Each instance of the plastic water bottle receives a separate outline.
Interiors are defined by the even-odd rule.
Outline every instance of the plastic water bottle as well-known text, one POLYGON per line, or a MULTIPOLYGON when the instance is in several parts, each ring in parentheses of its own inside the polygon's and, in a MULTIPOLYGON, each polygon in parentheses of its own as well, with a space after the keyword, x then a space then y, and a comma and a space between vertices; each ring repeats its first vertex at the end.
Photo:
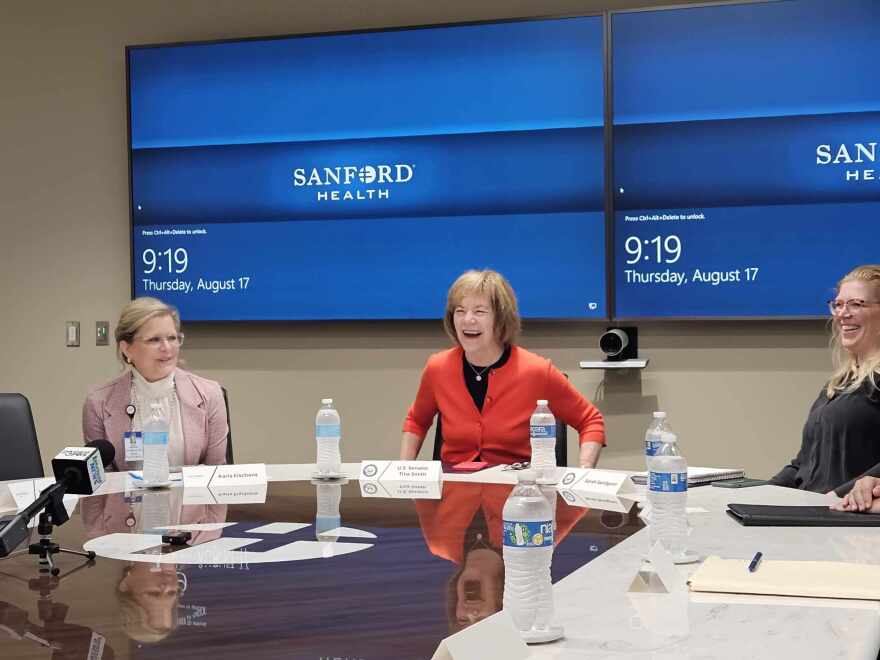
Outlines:
POLYGON ((659 541, 675 560, 682 560, 686 558, 685 543, 687 532, 686 503, 687 499, 687 466, 685 458, 678 452, 676 434, 664 431, 661 435, 661 443, 655 454, 650 458, 648 499, 651 507, 649 530, 651 546, 659 541))
POLYGON ((341 421, 338 413, 333 406, 333 399, 327 398, 321 400, 322 406, 317 412, 315 424, 316 431, 315 435, 317 448, 317 470, 319 476, 334 477, 341 475, 341 457, 339 444, 341 435, 341 421))
POLYGON ((535 471, 538 483, 556 483, 556 455, 555 451, 556 439, 556 421, 548 406, 548 400, 537 400, 537 406, 530 419, 531 467, 535 471))
POLYGON ((143 435, 143 477, 145 484, 166 484, 169 479, 168 447, 169 421, 160 402, 155 402, 150 405, 150 416, 144 424, 143 435))
POLYGON ((336 542, 339 536, 338 531, 342 524, 340 510, 340 503, 342 486, 337 483, 316 483, 316 491, 317 508, 315 521, 316 539, 323 542, 336 542))
POLYGON ((653 413, 652 420, 647 429, 645 435, 645 447, 646 469, 650 471, 650 458, 655 455, 661 444, 661 434, 664 432, 673 432, 669 424, 666 413, 661 411, 657 411, 653 413))
POLYGON ((503 557, 505 572, 503 607, 510 615, 524 640, 529 643, 545 642, 560 638, 564 632, 561 627, 552 625, 554 611, 550 570, 554 545, 554 534, 551 508, 536 483, 536 475, 532 469, 519 472, 519 483, 511 492, 503 507, 503 557))

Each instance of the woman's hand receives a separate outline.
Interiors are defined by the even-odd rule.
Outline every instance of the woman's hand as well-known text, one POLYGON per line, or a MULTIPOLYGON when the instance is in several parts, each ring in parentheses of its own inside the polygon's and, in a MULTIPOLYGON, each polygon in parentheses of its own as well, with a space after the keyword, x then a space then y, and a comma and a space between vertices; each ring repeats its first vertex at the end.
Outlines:
POLYGON ((869 476, 860 478, 856 481, 851 491, 838 503, 831 507, 837 510, 848 511, 871 512, 875 513, 880 511, 880 478, 869 476))

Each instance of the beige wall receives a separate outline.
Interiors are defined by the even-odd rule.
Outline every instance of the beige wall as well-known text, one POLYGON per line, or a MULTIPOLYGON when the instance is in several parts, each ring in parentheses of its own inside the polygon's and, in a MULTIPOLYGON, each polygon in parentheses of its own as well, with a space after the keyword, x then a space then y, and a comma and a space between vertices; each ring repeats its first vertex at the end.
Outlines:
MULTIPOLYGON (((129 235, 126 143, 124 45, 592 11, 653 3, 550 0, 274 1, 198 0, 58 2, 3 2, 0 14, 0 262, 0 391, 23 391, 32 401, 45 462, 62 446, 80 442, 80 405, 87 388, 118 373, 111 347, 94 347, 94 322, 102 318, 113 322, 129 294, 129 235), (81 320, 84 345, 72 350, 63 346, 65 320, 81 320)), ((652 409, 667 409, 692 464, 744 465, 754 475, 767 475, 797 450, 803 418, 829 367, 822 324, 817 322, 642 324, 640 342, 651 365, 642 373, 609 375, 596 401, 607 417, 610 441, 602 462, 609 466, 639 466, 642 434, 652 409)), ((230 390, 237 461, 300 462, 311 461, 313 414, 322 396, 334 395, 343 414, 345 459, 396 455, 401 422, 428 354, 447 345, 437 322, 189 326, 186 354, 193 370, 222 381, 230 390)), ((591 399, 598 390, 604 372, 578 370, 577 361, 598 358, 599 325, 584 323, 528 324, 523 344, 552 358, 591 399)))

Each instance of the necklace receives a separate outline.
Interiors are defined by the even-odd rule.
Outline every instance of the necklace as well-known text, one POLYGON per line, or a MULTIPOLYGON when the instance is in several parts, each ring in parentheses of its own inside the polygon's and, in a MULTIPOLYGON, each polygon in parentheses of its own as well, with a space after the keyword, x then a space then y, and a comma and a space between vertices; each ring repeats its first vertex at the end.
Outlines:
POLYGON ((490 369, 492 365, 487 366, 479 370, 473 365, 468 361, 466 361, 469 366, 473 372, 475 376, 475 380, 479 382, 482 380, 482 376, 486 371, 490 369))

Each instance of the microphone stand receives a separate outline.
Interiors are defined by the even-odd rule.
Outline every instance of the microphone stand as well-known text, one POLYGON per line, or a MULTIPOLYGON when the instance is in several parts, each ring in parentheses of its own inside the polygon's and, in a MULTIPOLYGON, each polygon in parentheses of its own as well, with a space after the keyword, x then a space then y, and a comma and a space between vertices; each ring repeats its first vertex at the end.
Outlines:
POLYGON ((65 484, 61 483, 48 487, 41 495, 36 502, 23 512, 30 516, 41 508, 44 510, 39 514, 37 529, 39 540, 35 543, 29 544, 28 548, 12 553, 10 557, 25 553, 39 556, 39 573, 51 573, 54 577, 60 573, 60 569, 54 564, 53 555, 60 553, 72 554, 86 558, 86 564, 92 565, 96 557, 95 552, 89 551, 85 552, 62 547, 52 540, 53 527, 69 521, 69 516, 63 502, 63 496, 66 489, 65 484), (42 506, 36 507, 40 502, 42 506))

